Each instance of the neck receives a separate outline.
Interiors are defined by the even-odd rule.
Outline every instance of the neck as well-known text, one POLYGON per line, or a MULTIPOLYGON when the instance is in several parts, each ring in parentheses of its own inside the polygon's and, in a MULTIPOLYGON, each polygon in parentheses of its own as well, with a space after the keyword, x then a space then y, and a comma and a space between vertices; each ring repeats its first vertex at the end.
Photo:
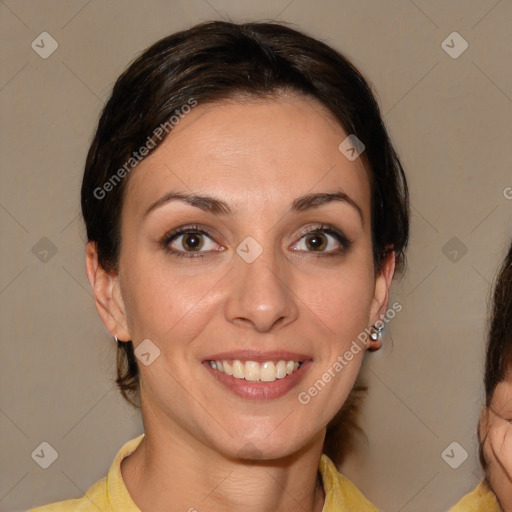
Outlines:
POLYGON ((168 511, 171 503, 172 509, 193 512, 277 512, 291 512, 299 509, 305 512, 321 512, 325 498, 322 484, 318 476, 318 466, 325 432, 321 432, 314 440, 294 454, 277 460, 250 461, 226 457, 175 426, 171 429, 168 424, 163 428, 154 422, 145 422, 146 435, 136 450, 122 461, 121 468, 123 479, 132 499, 142 511, 168 511))

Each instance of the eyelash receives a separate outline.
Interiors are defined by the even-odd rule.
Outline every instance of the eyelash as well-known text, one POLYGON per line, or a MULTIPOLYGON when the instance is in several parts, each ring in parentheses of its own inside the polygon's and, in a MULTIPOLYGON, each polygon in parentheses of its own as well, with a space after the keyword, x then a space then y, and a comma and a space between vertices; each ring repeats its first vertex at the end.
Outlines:
MULTIPOLYGON (((173 241, 183 235, 195 233, 194 234, 205 235, 213 240, 214 235, 205 228, 195 225, 189 225, 170 232, 164 235, 161 244, 165 251, 179 258, 202 258, 208 255, 208 251, 189 252, 172 249, 168 246, 173 241)), ((331 257, 346 253, 350 249, 352 242, 346 237, 344 233, 329 225, 323 224, 312 228, 309 228, 300 233, 299 240, 308 235, 323 233, 331 236, 339 243, 341 247, 327 252, 323 251, 297 251, 311 253, 313 257, 331 257)))

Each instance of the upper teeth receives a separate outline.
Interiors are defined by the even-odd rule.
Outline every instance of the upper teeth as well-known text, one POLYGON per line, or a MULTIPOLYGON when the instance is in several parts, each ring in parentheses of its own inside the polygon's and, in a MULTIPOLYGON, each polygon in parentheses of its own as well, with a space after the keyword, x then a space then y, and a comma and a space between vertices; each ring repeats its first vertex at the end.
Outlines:
POLYGON ((243 362, 239 360, 227 361, 228 360, 216 361, 209 361, 212 368, 236 378, 256 382, 256 381, 271 382, 277 379, 281 379, 292 373, 300 367, 300 362, 291 360, 287 361, 281 360, 277 362, 269 361, 261 363, 253 361, 247 361, 243 362))

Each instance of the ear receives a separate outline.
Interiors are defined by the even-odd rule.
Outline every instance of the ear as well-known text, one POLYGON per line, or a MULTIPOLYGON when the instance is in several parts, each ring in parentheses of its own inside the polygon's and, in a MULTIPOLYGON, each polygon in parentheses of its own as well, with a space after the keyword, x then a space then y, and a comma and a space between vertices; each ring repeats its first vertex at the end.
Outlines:
POLYGON ((125 309, 121 294, 118 276, 115 274, 109 274, 102 268, 98 261, 97 246, 95 242, 88 242, 86 248, 86 272, 94 295, 96 308, 101 319, 106 328, 113 338, 116 335, 119 341, 129 341, 131 338, 127 328, 126 316, 125 309))
MULTIPOLYGON (((391 248, 388 252, 383 262, 380 270, 375 279, 374 295, 371 306, 370 319, 372 325, 383 318, 387 309, 389 300, 389 292, 394 274, 395 270, 395 253, 391 248)), ((380 339, 375 340, 369 339, 368 349, 372 351, 378 350, 382 344, 380 339)))

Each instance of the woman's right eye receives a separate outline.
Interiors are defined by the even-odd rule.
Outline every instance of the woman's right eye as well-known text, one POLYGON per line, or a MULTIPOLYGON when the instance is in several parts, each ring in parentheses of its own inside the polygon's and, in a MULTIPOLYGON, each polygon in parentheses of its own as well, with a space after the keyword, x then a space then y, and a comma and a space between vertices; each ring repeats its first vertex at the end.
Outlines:
POLYGON ((209 252, 223 250, 223 248, 214 242, 211 236, 205 231, 201 229, 193 228, 188 227, 171 233, 165 236, 162 242, 165 249, 169 252, 179 257, 185 257, 192 258, 203 257, 209 252))

